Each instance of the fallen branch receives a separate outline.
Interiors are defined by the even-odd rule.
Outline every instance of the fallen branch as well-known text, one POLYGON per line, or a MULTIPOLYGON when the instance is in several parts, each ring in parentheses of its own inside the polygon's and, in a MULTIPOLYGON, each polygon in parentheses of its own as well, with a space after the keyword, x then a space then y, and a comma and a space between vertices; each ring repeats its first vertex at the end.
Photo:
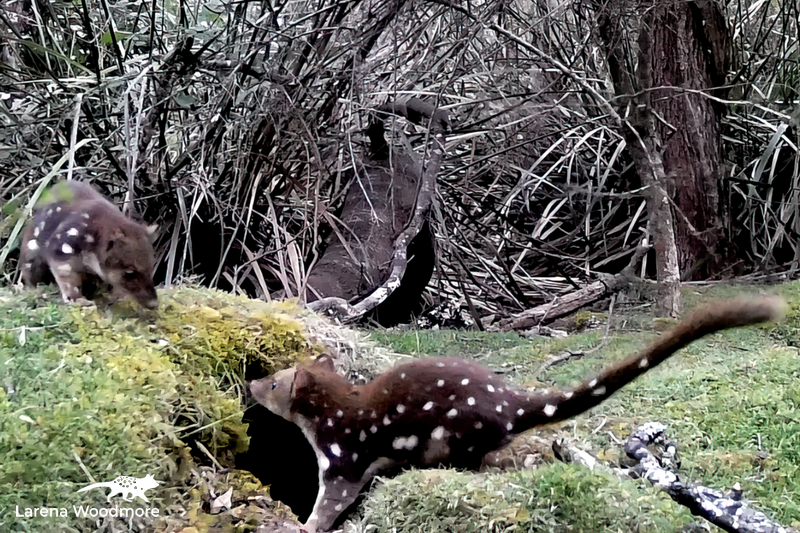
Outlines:
POLYGON ((609 294, 613 294, 626 287, 632 282, 635 276, 634 269, 647 251, 648 247, 638 246, 629 263, 618 275, 599 274, 600 279, 574 292, 558 297, 549 303, 526 310, 513 317, 501 320, 489 328, 490 331, 504 331, 526 329, 549 322, 567 315, 583 307, 599 300, 609 294))
POLYGON ((730 533, 791 533, 797 530, 784 527, 774 522, 763 513, 752 508, 742 499, 742 491, 738 483, 727 493, 699 485, 683 484, 676 474, 664 468, 670 466, 677 452, 677 444, 669 440, 665 434, 666 426, 657 422, 650 422, 639 427, 629 438, 625 446, 626 454, 640 463, 635 468, 638 474, 669 494, 672 499, 689 509, 695 516, 699 516, 730 533), (660 462, 646 447, 651 444, 657 444, 666 450, 660 462))

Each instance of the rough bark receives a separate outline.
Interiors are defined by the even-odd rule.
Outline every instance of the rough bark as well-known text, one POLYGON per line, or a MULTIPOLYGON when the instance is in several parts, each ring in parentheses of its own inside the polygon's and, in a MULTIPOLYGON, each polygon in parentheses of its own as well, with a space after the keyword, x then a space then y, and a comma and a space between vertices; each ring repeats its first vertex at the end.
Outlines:
POLYGON ((718 250, 723 233, 718 190, 721 174, 721 121, 724 108, 704 94, 713 88, 716 96, 724 96, 717 87, 724 84, 727 65, 728 33, 720 8, 714 1, 683 2, 663 1, 647 11, 640 40, 641 54, 652 67, 639 89, 653 88, 650 99, 653 111, 659 119, 654 124, 656 135, 661 141, 667 192, 674 201, 678 265, 684 279, 704 279, 718 271, 722 263, 718 250))
MULTIPOLYGON (((619 114, 625 118, 621 126, 633 164, 648 192, 648 208, 652 241, 655 249, 657 277, 659 285, 657 308, 663 314, 676 315, 680 307, 680 281, 679 256, 675 225, 669 191, 674 189, 666 169, 668 165, 674 174, 684 165, 696 165, 709 171, 713 165, 707 161, 700 165, 690 160, 690 156, 698 157, 709 150, 689 150, 686 145, 703 130, 699 121, 702 114, 695 115, 689 132, 687 124, 665 125, 656 105, 663 109, 673 107, 686 115, 691 113, 693 102, 680 97, 687 92, 677 86, 685 86, 686 82, 674 78, 679 74, 690 77, 696 74, 691 68, 683 69, 683 51, 677 50, 678 42, 673 41, 672 26, 664 27, 671 12, 685 10, 684 19, 692 10, 698 11, 697 4, 680 4, 669 1, 656 3, 647 9, 640 11, 626 1, 595 5, 598 10, 598 32, 607 60, 617 99, 624 110, 619 114), (635 59, 628 51, 637 47, 629 40, 630 26, 639 27, 638 51, 635 59), (667 153, 663 150, 666 140, 674 147, 667 153), (681 134, 673 142, 675 129, 681 129, 681 134), (656 88, 669 80, 669 87, 656 88), (636 18, 644 11, 643 19, 636 18), (680 99, 681 105, 673 104, 680 99)), ((682 181, 679 188, 692 189, 699 178, 704 187, 685 195, 687 203, 698 194, 712 197, 706 201, 716 209, 716 195, 706 191, 710 182, 716 188, 716 174, 708 175, 701 170, 682 181)), ((685 213, 711 220, 706 208, 682 211, 677 203, 681 217, 690 229, 695 226, 685 213)), ((714 136, 716 130, 704 132, 704 137, 714 136)), ((676 119, 682 114, 675 110, 671 118, 676 119)), ((696 23, 702 26, 702 18, 698 13, 696 23)), ((692 84, 704 83, 692 79, 692 84)))

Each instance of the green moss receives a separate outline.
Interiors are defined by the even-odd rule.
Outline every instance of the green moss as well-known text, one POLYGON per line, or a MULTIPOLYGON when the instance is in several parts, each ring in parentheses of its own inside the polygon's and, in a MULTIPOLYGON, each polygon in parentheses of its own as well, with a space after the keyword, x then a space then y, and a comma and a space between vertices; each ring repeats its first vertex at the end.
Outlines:
POLYGON ((623 481, 610 474, 590 471, 584 468, 558 463, 536 469, 499 474, 468 474, 449 470, 409 472, 393 480, 387 480, 374 491, 364 506, 364 523, 376 526, 375 532, 408 531, 443 532, 501 532, 510 530, 552 532, 615 532, 620 531, 663 532, 675 531, 690 520, 690 513, 650 487, 630 481, 623 481))
POLYGON ((604 313, 599 313, 588 311, 580 311, 575 314, 574 320, 576 329, 579 331, 591 326, 604 323, 607 319, 607 315, 604 313))
MULTIPOLYGON (((106 504, 103 490, 76 495, 75 490, 92 481, 109 481, 119 475, 140 477, 149 474, 173 487, 156 493, 151 504, 162 509, 179 495, 174 488, 187 482, 196 464, 188 445, 197 443, 223 465, 232 467, 234 454, 247 449, 246 426, 242 423, 244 370, 253 364, 265 374, 292 363, 309 351, 297 309, 287 304, 266 304, 217 292, 185 288, 160 292, 161 306, 157 315, 123 302, 111 308, 61 305, 52 292, 31 291, 19 297, 0 291, 0 458, 0 516, 11 519, 9 531, 24 531, 37 524, 15 519, 14 507, 70 507, 74 504, 106 504)), ((49 518, 48 525, 58 528, 94 529, 71 515, 65 519, 49 518)))

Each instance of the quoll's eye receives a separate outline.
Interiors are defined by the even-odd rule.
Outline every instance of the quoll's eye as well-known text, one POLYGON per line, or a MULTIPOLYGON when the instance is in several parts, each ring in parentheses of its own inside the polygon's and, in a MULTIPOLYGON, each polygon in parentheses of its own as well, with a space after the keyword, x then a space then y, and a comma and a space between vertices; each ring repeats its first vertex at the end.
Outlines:
POLYGON ((277 387, 277 383, 276 381, 272 381, 270 385, 271 389, 271 390, 275 390, 277 387))
POLYGON ((137 278, 137 272, 133 270, 129 270, 129 271, 124 272, 123 276, 126 281, 131 281, 137 278))

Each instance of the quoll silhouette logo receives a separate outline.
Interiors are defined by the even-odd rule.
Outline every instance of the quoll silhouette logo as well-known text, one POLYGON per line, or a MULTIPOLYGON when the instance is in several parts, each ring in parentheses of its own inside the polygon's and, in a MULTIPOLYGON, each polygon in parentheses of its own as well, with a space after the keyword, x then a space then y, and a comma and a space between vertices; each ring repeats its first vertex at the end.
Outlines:
POLYGON ((142 478, 137 478, 125 476, 119 476, 110 482, 100 483, 95 483, 78 490, 77 492, 82 492, 97 488, 110 488, 111 490, 107 497, 107 501, 117 494, 123 494, 124 501, 132 501, 136 496, 149 503, 148 499, 145 495, 145 491, 152 489, 158 486, 159 482, 154 479, 152 475, 147 475, 142 478))

